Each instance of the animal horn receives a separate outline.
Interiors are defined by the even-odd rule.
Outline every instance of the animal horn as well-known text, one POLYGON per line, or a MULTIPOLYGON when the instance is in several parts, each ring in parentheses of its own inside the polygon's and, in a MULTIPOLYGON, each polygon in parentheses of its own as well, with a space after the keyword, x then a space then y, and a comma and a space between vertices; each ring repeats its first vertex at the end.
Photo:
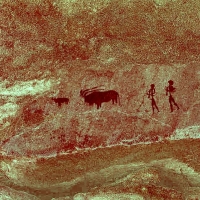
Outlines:
POLYGON ((83 90, 80 91, 80 96, 83 96, 83 90))
POLYGON ((103 90, 105 89, 101 89, 99 87, 103 86, 101 85, 102 86, 97 86, 89 89, 81 90, 80 93, 82 97, 83 95, 83 97, 93 92, 103 90), (99 89, 97 89, 98 87, 99 89))
POLYGON ((88 93, 90 89, 85 89, 87 90, 82 90, 80 91, 80 95, 84 97, 87 93, 87 91, 88 93))
POLYGON ((86 95, 88 95, 92 93, 97 92, 104 91, 104 89, 93 89, 95 90, 91 90, 86 93, 86 95))

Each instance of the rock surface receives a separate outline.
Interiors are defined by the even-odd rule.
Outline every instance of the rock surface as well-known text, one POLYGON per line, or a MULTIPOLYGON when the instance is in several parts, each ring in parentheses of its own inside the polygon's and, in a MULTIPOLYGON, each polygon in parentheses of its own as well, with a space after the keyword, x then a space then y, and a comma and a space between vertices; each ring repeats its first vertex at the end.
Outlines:
POLYGON ((199 155, 200 119, 199 111, 200 107, 200 56, 199 15, 200 3, 193 1, 147 0, 143 1, 89 0, 74 1, 42 0, 35 1, 29 0, 0 1, 0 74, 1 78, 0 91, 0 117, 1 187, 2 199, 107 199, 197 199, 200 195, 199 155), (101 89, 118 91, 120 100, 116 103, 104 102, 99 110, 95 104, 89 106, 80 95, 80 90, 97 87, 101 89), (180 108, 171 113, 168 97, 165 90, 169 80, 173 80, 176 91, 173 96, 180 108), (160 112, 152 114, 151 102, 147 94, 151 84, 155 84, 155 100, 159 108, 160 112), (59 106, 51 98, 69 98, 69 103, 59 106))

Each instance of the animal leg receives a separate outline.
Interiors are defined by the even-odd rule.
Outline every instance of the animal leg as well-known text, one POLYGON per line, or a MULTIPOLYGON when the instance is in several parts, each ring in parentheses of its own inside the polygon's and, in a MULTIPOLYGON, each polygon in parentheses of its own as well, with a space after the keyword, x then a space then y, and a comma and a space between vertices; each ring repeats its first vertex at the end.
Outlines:
POLYGON ((97 108, 98 110, 101 106, 101 103, 97 103, 97 108))

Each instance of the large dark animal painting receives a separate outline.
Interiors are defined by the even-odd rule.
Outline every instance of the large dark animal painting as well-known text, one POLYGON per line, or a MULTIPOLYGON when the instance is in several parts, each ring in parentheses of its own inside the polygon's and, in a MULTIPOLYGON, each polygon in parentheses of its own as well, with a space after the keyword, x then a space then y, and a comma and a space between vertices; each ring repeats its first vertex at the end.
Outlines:
POLYGON ((82 90, 80 91, 80 95, 84 98, 85 102, 89 104, 90 105, 96 104, 98 109, 100 108, 102 103, 112 101, 113 104, 119 102, 120 105, 120 101, 118 92, 114 91, 115 90, 102 91, 101 89, 97 89, 97 87, 95 87, 91 89, 82 90))
POLYGON ((68 104, 69 103, 69 99, 67 98, 51 98, 54 102, 58 104, 58 105, 60 108, 62 103, 68 104))

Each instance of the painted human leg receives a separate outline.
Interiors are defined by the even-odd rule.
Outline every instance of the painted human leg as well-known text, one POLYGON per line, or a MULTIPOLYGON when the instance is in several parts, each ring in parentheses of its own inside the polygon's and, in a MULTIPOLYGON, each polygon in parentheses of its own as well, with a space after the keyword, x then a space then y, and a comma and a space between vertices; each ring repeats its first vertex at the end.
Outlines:
POLYGON ((154 108, 156 108, 159 113, 158 105, 157 107, 154 97, 153 99, 152 97, 152 104, 153 114, 154 112, 154 108))
POLYGON ((170 104, 171 112, 173 112, 173 103, 177 108, 178 111, 179 109, 179 108, 178 104, 177 104, 172 96, 170 96, 169 99, 170 104))
POLYGON ((177 108, 177 110, 179 110, 179 106, 178 105, 175 101, 173 97, 172 100, 172 101, 177 108))
POLYGON ((173 103, 173 97, 171 96, 169 96, 169 100, 171 112, 173 112, 173 106, 172 101, 173 103))

